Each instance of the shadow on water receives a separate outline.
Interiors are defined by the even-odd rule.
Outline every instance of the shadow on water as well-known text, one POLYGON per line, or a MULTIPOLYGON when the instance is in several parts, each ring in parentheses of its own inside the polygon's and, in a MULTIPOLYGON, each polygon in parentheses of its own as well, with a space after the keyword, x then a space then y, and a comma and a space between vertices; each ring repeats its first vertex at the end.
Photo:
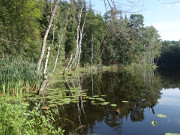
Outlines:
POLYGON ((177 68, 161 68, 157 70, 161 77, 162 81, 163 88, 180 88, 180 67, 175 67, 177 68))

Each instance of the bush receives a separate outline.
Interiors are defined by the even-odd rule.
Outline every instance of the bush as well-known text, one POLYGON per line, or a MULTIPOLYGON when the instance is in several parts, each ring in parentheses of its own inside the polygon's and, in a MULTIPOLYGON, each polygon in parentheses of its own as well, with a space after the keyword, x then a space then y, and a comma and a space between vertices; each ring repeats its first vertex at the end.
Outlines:
POLYGON ((42 113, 40 109, 40 106, 38 105, 31 110, 33 111, 28 110, 28 105, 24 103, 22 99, 20 98, 1 97, 0 100, 0 134, 3 135, 47 135, 45 134, 52 135, 62 135, 64 131, 59 128, 56 130, 52 125, 53 120, 52 115, 53 114, 49 111, 45 111, 47 117, 48 115, 48 118, 45 117, 42 113))

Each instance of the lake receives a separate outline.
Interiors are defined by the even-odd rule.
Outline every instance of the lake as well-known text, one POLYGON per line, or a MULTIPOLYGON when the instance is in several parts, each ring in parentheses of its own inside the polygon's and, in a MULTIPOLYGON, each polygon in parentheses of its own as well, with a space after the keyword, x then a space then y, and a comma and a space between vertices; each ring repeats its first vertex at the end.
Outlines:
POLYGON ((77 134, 92 135, 90 134, 99 135, 165 135, 165 133, 180 133, 180 88, 179 90, 180 82, 180 73, 176 70, 159 70, 150 72, 145 71, 137 73, 117 72, 101 72, 90 74, 86 74, 73 76, 69 75, 69 77, 63 79, 65 80, 53 83, 46 95, 50 97, 56 97, 51 100, 47 99, 42 103, 45 105, 51 105, 53 102, 52 108, 59 110, 54 115, 55 119, 59 119, 53 124, 57 127, 60 126, 66 130, 65 134, 77 134), (58 92, 61 88, 65 90, 66 94, 58 92), (73 94, 80 90, 81 95, 73 94), (62 98, 65 95, 69 102, 62 98), (63 99, 65 103, 61 103, 63 99), (58 96, 62 99, 60 101, 58 96))

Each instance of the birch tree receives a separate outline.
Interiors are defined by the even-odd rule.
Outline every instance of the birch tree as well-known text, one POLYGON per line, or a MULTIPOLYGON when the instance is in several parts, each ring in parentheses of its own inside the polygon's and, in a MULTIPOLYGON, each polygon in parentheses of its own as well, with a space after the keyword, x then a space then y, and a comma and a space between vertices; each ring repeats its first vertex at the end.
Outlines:
POLYGON ((41 64, 44 56, 46 45, 47 38, 52 24, 54 16, 55 16, 55 13, 58 5, 60 1, 61 0, 56 0, 54 4, 50 18, 49 23, 46 29, 43 40, 42 44, 41 53, 38 61, 36 67, 36 74, 39 75, 40 69, 41 64))
POLYGON ((84 7, 85 7, 84 3, 83 2, 80 10, 80 11, 78 15, 78 23, 77 28, 76 32, 77 30, 76 37, 76 48, 74 54, 71 54, 70 57, 69 61, 63 73, 64 74, 66 70, 67 70, 71 69, 74 63, 76 62, 75 67, 76 70, 80 62, 81 53, 82 51, 81 52, 82 41, 84 34, 84 25, 85 27, 87 13, 86 13, 84 21, 81 27, 81 24, 83 12, 84 7))

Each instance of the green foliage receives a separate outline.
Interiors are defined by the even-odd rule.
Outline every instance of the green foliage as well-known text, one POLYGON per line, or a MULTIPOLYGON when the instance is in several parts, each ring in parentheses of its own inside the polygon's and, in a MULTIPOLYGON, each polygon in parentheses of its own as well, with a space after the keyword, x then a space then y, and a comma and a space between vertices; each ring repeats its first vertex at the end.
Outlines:
POLYGON ((38 104, 30 111, 29 109, 28 111, 28 107, 22 100, 22 99, 14 97, 13 98, 7 97, 1 97, 0 100, 0 134, 5 135, 5 134, 12 135, 25 135, 23 134, 30 135, 39 135, 37 134, 44 135, 62 135, 64 131, 60 129, 61 128, 55 129, 52 125, 53 120, 52 113, 49 111, 45 111, 46 115, 46 117, 43 115, 38 104))
POLYGON ((158 63, 160 67, 173 67, 180 66, 180 41, 164 41, 163 44, 161 57, 159 58, 158 63))
POLYGON ((116 19, 115 20, 111 20, 111 26, 104 40, 105 40, 102 44, 102 54, 103 63, 107 65, 111 64, 115 64, 115 63, 127 65, 135 64, 146 67, 145 65, 149 65, 154 64, 155 57, 156 58, 160 56, 161 47, 161 43, 159 39, 159 36, 156 29, 153 27, 144 27, 143 22, 143 16, 138 14, 133 14, 131 15, 129 20, 120 13, 115 17, 116 19))
MULTIPOLYGON (((106 65, 117 64, 130 65, 133 63, 141 65, 149 65, 154 64, 154 62, 160 55, 161 44, 157 30, 153 27, 144 27, 144 17, 140 14, 132 14, 129 18, 120 11, 116 13, 113 9, 109 11, 103 16, 99 14, 96 14, 92 7, 88 9, 85 3, 80 24, 82 26, 86 15, 86 21, 84 29, 82 45, 82 51, 80 64, 84 65, 97 64, 101 65, 102 64, 106 65)), ((42 40, 43 36, 48 24, 52 8, 54 3, 52 1, 44 0, 39 1, 35 0, 0 0, 0 6, 1 4, 0 13, 0 57, 21 55, 26 59, 33 58, 36 63, 40 54, 42 40)), ((75 53, 77 36, 78 16, 82 3, 79 1, 61 1, 56 11, 48 37, 47 46, 51 46, 50 63, 55 60, 57 49, 60 42, 63 45, 60 53, 63 57, 61 60, 65 57, 67 62, 70 55, 75 53)), ((63 64, 66 65, 65 61, 63 64)))
POLYGON ((1 46, 0 50, 5 54, 14 55, 18 53, 22 53, 22 51, 24 47, 24 43, 28 43, 33 40, 38 38, 40 33, 39 32, 40 25, 39 24, 38 20, 42 19, 41 18, 40 6, 40 2, 35 0, 1 0, 0 3, 1 6, 0 11, 1 12, 0 17, 0 37, 1 35, 0 42, 1 46))

